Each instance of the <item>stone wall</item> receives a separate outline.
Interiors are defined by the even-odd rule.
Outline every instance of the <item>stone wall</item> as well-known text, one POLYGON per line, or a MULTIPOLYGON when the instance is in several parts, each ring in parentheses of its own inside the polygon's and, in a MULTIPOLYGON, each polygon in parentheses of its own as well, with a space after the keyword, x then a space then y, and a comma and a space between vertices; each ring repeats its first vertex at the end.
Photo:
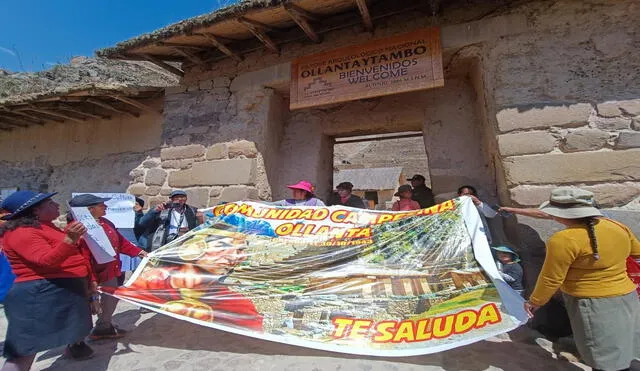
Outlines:
POLYGON ((505 177, 504 188, 506 198, 516 205, 533 206, 547 199, 551 188, 560 185, 577 185, 594 192, 599 203, 607 207, 625 206, 640 195, 640 54, 634 51, 640 46, 640 40, 632 30, 635 23, 627 14, 640 14, 640 4, 632 1, 608 2, 572 2, 564 1, 544 9, 536 4, 529 7, 534 11, 529 18, 532 26, 530 32, 509 36, 486 44, 485 80, 492 95, 489 118, 495 128, 505 177))
POLYGON ((152 157, 147 159, 131 171, 132 184, 128 187, 127 192, 140 197, 146 201, 146 206, 152 207, 157 204, 166 201, 173 190, 181 189, 186 191, 190 205, 200 208, 216 205, 221 202, 251 199, 256 200, 260 199, 259 182, 258 152, 254 143, 243 140, 230 142, 218 143, 208 147, 198 144, 182 146, 164 147, 160 152, 160 157, 152 157))
MULTIPOLYGON (((53 123, 25 128, 16 128, 9 132, 3 132, 0 136, 0 145, 3 149, 0 155, 0 187, 27 189, 39 191, 55 191, 60 192, 55 198, 64 205, 73 192, 124 192, 129 184, 129 172, 147 157, 159 154, 162 117, 158 114, 145 113, 136 118, 126 115, 114 115, 110 120, 90 120, 80 123, 71 122, 53 123)), ((163 106, 163 99, 146 102, 160 111, 163 106)))

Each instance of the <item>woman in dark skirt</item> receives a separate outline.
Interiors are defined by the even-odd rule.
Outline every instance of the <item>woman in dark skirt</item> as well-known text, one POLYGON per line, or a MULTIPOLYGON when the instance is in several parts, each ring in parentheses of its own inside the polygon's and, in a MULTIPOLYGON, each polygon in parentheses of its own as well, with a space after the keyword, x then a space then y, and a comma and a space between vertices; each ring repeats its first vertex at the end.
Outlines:
POLYGON ((68 344, 66 354, 77 359, 89 357, 94 353, 83 341, 91 329, 91 309, 98 307, 90 301, 94 294, 90 291, 87 279, 91 269, 89 263, 81 254, 77 242, 87 230, 81 223, 71 223, 64 232, 55 227, 51 222, 59 216, 59 205, 50 199, 55 193, 38 193, 30 191, 19 191, 6 198, 1 207, 11 213, 2 218, 7 221, 0 228, 3 250, 16 276, 15 283, 5 299, 4 308, 8 323, 7 333, 4 344, 4 357, 8 359, 0 371, 29 370, 37 352, 68 344))

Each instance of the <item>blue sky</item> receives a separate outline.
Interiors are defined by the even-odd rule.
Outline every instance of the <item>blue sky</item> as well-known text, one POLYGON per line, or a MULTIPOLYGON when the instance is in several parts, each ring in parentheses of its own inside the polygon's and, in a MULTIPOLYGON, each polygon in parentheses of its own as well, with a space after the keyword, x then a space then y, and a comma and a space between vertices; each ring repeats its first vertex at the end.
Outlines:
POLYGON ((0 67, 14 72, 35 71, 51 68, 55 64, 68 62, 71 57, 80 55, 92 56, 95 50, 113 45, 120 41, 151 31, 187 18, 210 12, 220 7, 238 1, 230 0, 128 0, 0 0, 0 67))

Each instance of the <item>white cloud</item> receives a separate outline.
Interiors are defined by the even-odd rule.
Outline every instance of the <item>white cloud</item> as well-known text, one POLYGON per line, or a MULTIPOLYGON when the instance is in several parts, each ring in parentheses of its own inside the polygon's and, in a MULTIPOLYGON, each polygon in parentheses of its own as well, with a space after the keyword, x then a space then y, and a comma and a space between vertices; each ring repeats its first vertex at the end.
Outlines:
POLYGON ((16 55, 16 54, 13 50, 5 48, 0 46, 0 51, 4 52, 11 55, 15 57, 16 55))

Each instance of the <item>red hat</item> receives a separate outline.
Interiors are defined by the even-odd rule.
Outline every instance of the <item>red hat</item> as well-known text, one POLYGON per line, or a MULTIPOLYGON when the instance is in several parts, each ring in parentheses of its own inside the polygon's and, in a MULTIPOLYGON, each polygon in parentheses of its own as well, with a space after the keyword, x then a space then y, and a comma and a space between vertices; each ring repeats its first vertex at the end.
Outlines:
POLYGON ((302 180, 295 184, 286 186, 290 189, 297 189, 306 191, 313 195, 315 190, 315 187, 310 182, 302 180))

